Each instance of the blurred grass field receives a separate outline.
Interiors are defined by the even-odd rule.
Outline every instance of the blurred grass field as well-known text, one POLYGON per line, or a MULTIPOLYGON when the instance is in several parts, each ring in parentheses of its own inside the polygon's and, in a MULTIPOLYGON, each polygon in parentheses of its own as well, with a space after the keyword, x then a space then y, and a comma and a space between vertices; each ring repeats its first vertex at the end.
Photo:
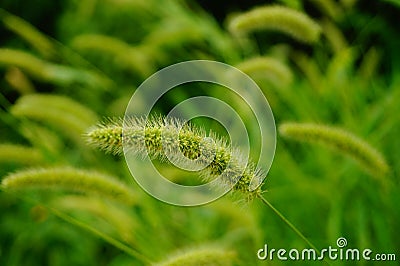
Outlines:
MULTIPOLYGON (((254 79, 267 97, 278 127, 286 122, 313 123, 338 127, 365 141, 382 154, 389 167, 387 172, 374 172, 343 150, 288 138, 278 134, 275 158, 263 188, 267 192, 263 195, 319 248, 335 245, 338 237, 346 237, 349 248, 369 248, 377 253, 396 253, 398 262, 332 261, 331 265, 398 265, 400 245, 398 230, 400 226, 400 162, 400 31, 397 24, 400 11, 400 1, 325 0, 292 0, 266 1, 264 5, 280 5, 296 10, 316 23, 314 28, 301 27, 298 20, 279 15, 275 27, 271 16, 240 25, 237 19, 253 8, 260 7, 261 3, 222 2, 217 6, 207 1, 171 0, 111 0, 53 1, 45 0, 30 2, 2 0, 0 8, 0 181, 10 174, 33 168, 68 167, 108 174, 132 190, 133 202, 120 202, 82 191, 49 188, 9 190, 2 188, 0 195, 0 265, 15 266, 24 265, 143 265, 166 261, 176 254, 199 250, 199 256, 226 256, 217 263, 211 259, 207 265, 291 265, 297 262, 257 260, 257 250, 266 245, 275 248, 307 248, 306 244, 266 206, 256 199, 248 203, 239 197, 226 196, 212 203, 199 207, 185 208, 165 204, 146 194, 134 181, 122 157, 105 154, 88 146, 81 134, 105 117, 122 117, 131 95, 146 78, 158 70, 177 62, 198 59, 216 60, 238 67, 254 79), (135 252, 129 252, 103 239, 105 234, 135 252), (221 254, 206 254, 209 250, 221 250, 221 254)), ((235 106, 234 96, 204 84, 175 88, 155 107, 158 113, 165 114, 178 103, 193 96, 206 95, 219 98, 235 106)), ((178 183, 195 177, 161 162, 157 167, 178 183)), ((209 120, 197 120, 196 124, 224 135, 224 129, 209 120)), ((297 265, 315 265, 304 261, 297 265)), ((190 261, 197 266, 196 257, 190 261)))

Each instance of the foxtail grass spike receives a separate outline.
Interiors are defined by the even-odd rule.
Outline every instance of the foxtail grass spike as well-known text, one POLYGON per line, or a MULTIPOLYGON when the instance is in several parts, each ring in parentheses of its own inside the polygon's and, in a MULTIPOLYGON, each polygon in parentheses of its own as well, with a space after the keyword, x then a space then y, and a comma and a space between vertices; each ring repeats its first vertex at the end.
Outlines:
POLYGON ((256 57, 242 62, 235 66, 240 70, 254 78, 260 75, 268 78, 275 86, 279 87, 284 86, 284 87, 290 85, 293 80, 293 75, 289 67, 279 60, 274 58, 264 56, 266 57, 256 57))
POLYGON ((328 20, 324 20, 321 24, 322 26, 323 32, 325 36, 329 42, 331 46, 333 51, 337 54, 341 51, 348 48, 348 44, 343 34, 335 24, 328 20))
POLYGON ((32 94, 21 97, 18 100, 18 104, 22 106, 30 106, 33 108, 40 108, 40 106, 44 106, 51 109, 57 109, 63 112, 79 117, 83 122, 88 123, 94 123, 98 118, 96 114, 91 110, 80 103, 66 96, 53 94, 45 94, 32 94))
POLYGON ((154 264, 154 266, 195 266, 199 265, 210 266, 224 266, 235 265, 236 258, 236 254, 232 251, 226 250, 219 248, 206 247, 208 248, 199 248, 185 251, 181 251, 176 254, 172 255, 163 262, 154 264))
POLYGON ((93 87, 105 89, 109 86, 109 81, 101 77, 96 73, 84 69, 80 69, 68 66, 51 63, 43 60, 29 53, 14 49, 0 48, 0 65, 18 67, 24 72, 39 80, 62 86, 66 86, 77 83, 85 85, 89 87, 93 87))
POLYGON ((365 80, 371 80, 374 76, 378 70, 381 57, 381 53, 374 47, 371 47, 366 53, 364 56, 358 71, 359 75, 365 80))
POLYGON ((81 104, 72 99, 65 96, 40 94, 31 94, 20 97, 11 109, 11 113, 18 117, 26 117, 49 124, 56 128, 60 129, 67 134, 70 134, 75 137, 80 139, 80 135, 84 132, 86 128, 97 121, 97 117, 95 113, 81 104))
POLYGON ((266 30, 274 30, 282 32, 289 35, 299 41, 306 43, 313 43, 318 41, 321 31, 320 26, 308 16, 296 10, 282 6, 262 6, 264 7, 259 7, 239 15, 231 19, 228 26, 230 31, 235 35, 245 35, 255 31, 266 30))
POLYGON ((119 181, 115 178, 95 171, 83 170, 76 169, 69 167, 57 167, 52 168, 35 168, 24 170, 9 174, 3 179, 1 185, 3 189, 8 190, 18 191, 30 189, 52 189, 65 190, 83 193, 95 194, 96 195, 121 202, 125 204, 132 204, 136 201, 134 195, 131 189, 125 184, 119 181))
POLYGON ((360 163, 366 170, 374 175, 381 176, 386 175, 389 171, 389 167, 382 154, 372 147, 366 142, 354 135, 342 129, 334 127, 316 124, 300 123, 284 123, 279 126, 279 133, 284 137, 300 141, 304 141, 312 143, 320 143, 333 148, 350 156, 360 163))
POLYGON ((25 165, 42 165, 47 163, 42 153, 38 150, 34 148, 21 145, 13 144, 8 144, 4 143, 0 145, 0 163, 13 163, 25 165))
POLYGON ((45 80, 49 78, 45 71, 47 64, 46 62, 29 53, 13 49, 4 48, 0 48, 0 65, 10 66, 14 66, 19 68, 37 78, 45 80))
POLYGON ((352 68, 354 64, 354 62, 357 57, 357 52, 354 48, 350 47, 338 52, 331 60, 327 67, 326 74, 329 86, 340 88, 345 86, 342 85, 346 84, 351 77, 352 72, 352 68))
POLYGON ((0 18, 6 27, 13 32, 18 35, 27 42, 34 48, 43 56, 46 58, 50 58, 54 57, 55 53, 56 53, 55 48, 51 40, 37 29, 29 23, 21 18, 13 15, 0 8, 0 18))
POLYGON ((148 156, 167 161, 164 150, 173 151, 178 144, 180 149, 184 156, 192 160, 199 158, 201 154, 201 150, 208 152, 215 152, 215 156, 212 162, 199 162, 207 165, 200 173, 205 180, 210 180, 221 174, 225 171, 230 171, 227 179, 223 181, 225 185, 236 183, 233 188, 233 191, 240 191, 250 198, 254 198, 261 190, 261 186, 252 191, 250 187, 251 180, 261 180, 265 177, 263 171, 255 166, 253 162, 246 162, 245 158, 238 150, 228 146, 225 142, 217 137, 211 132, 210 136, 214 141, 215 145, 209 145, 203 141, 207 136, 203 130, 198 129, 191 125, 185 125, 181 120, 170 118, 166 119, 154 117, 147 118, 132 117, 125 120, 125 127, 123 130, 123 121, 119 119, 110 120, 98 125, 87 132, 86 137, 89 144, 106 152, 117 155, 123 153, 123 144, 126 151, 131 154, 144 157, 148 156), (166 141, 161 136, 179 136, 178 143, 174 140, 166 141))

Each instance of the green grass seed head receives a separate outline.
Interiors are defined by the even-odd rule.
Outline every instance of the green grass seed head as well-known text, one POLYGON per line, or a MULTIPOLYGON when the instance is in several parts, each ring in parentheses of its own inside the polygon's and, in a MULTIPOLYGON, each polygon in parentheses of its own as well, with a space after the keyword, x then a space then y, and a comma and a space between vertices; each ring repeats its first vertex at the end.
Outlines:
POLYGON ((323 33, 326 38, 330 44, 331 47, 334 53, 336 54, 343 50, 348 48, 349 45, 344 35, 338 27, 333 23, 329 20, 326 19, 321 22, 322 30, 323 28, 323 33))
POLYGON ((87 128, 97 120, 97 115, 91 110, 80 103, 66 96, 43 94, 30 94, 20 97, 10 110, 13 115, 17 117, 25 117, 48 124, 56 128, 61 129, 63 133, 71 136, 81 141, 81 135, 87 128))
POLYGON ((368 81, 375 77, 377 75, 380 65, 380 61, 383 53, 376 48, 372 46, 363 56, 361 64, 358 70, 358 76, 363 79, 368 81))
POLYGON ((144 157, 149 156, 166 162, 170 157, 179 160, 182 154, 187 158, 192 165, 205 167, 199 173, 202 178, 208 181, 221 176, 221 186, 235 184, 233 190, 242 192, 251 198, 261 191, 261 186, 255 189, 250 185, 263 179, 265 173, 256 167, 252 162, 248 162, 240 151, 232 147, 212 133, 207 136, 206 132, 190 124, 186 124, 178 119, 170 118, 151 117, 147 120, 139 117, 132 117, 123 121, 120 119, 114 119, 108 120, 89 130, 85 136, 89 144, 106 152, 111 153, 116 155, 126 153, 144 157))
POLYGON ((235 252, 215 247, 201 247, 195 249, 180 251, 175 254, 172 254, 162 262, 154 264, 156 266, 178 266, 182 265, 191 266, 199 265, 210 266, 222 266, 235 265, 235 262, 237 259, 235 252))
POLYGON ((28 147, 23 145, 6 143, 2 143, 0 146, 0 163, 14 163, 24 165, 42 165, 47 163, 44 155, 40 151, 40 150, 32 147, 28 147))
POLYGON ((18 99, 18 105, 29 106, 32 108, 38 108, 41 106, 45 106, 46 108, 57 109, 75 116, 79 118, 82 122, 90 124, 98 120, 97 116, 91 109, 69 97, 61 95, 40 93, 36 93, 23 96, 18 99))
POLYGON ((319 143, 329 147, 331 147, 350 156, 360 163, 361 166, 373 175, 382 176, 386 175, 389 171, 389 167, 382 154, 380 153, 366 142, 353 134, 340 128, 330 126, 307 123, 284 123, 279 126, 279 133, 284 137, 300 141, 304 141, 312 143, 319 143))
POLYGON ((102 122, 91 128, 86 132, 84 136, 88 143, 88 144, 101 150, 107 153, 110 153, 114 155, 119 155, 123 154, 122 137, 122 133, 123 129, 121 120, 113 119, 107 119, 106 121, 102 122))
POLYGON ((116 178, 95 171, 74 169, 70 167, 55 167, 51 168, 34 168, 26 170, 21 170, 17 172, 9 174, 2 180, 1 185, 2 189, 11 190, 44 189, 54 189, 71 191, 91 194, 95 194, 102 197, 115 200, 127 204, 131 204, 135 202, 135 198, 131 189, 125 184, 121 182, 116 178))
POLYGON ((236 35, 246 35, 254 31, 267 30, 274 30, 282 32, 289 35, 300 42, 311 43, 318 41, 321 31, 320 27, 318 24, 305 14, 296 10, 282 6, 262 6, 238 15, 230 20, 228 27, 231 32, 236 35))
POLYGON ((37 57, 32 54, 21 50, 5 48, 0 48, 0 66, 12 66, 20 68, 25 73, 39 80, 60 86, 66 86, 75 84, 79 84, 98 89, 98 88, 105 89, 110 86, 110 81, 99 74, 90 70, 82 68, 78 68, 67 65, 56 64, 40 59, 42 58, 37 57))
POLYGON ((47 58, 51 58, 55 57, 56 51, 52 41, 44 34, 28 22, 21 18, 13 15, 2 9, 0 9, 0 19, 3 23, 6 28, 18 35, 28 43, 34 48, 43 56, 47 58))
POLYGON ((258 77, 258 75, 268 78, 272 84, 273 84, 277 87, 281 87, 281 86, 285 87, 291 84, 293 80, 293 74, 290 68, 286 64, 279 60, 272 57, 262 56, 264 57, 255 57, 244 61, 236 65, 237 68, 247 74, 254 78, 258 77))

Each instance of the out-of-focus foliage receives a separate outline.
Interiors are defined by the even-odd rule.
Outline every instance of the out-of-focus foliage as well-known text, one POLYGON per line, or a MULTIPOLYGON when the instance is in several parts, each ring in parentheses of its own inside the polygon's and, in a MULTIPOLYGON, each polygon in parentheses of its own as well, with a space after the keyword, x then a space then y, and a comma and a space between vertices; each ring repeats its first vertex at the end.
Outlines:
MULTIPOLYGON (((400 32, 397 23, 400 12, 398 0, 370 1, 342 0, 338 1, 282 0, 271 2, 293 10, 294 17, 280 19, 278 26, 268 20, 271 16, 264 7, 235 8, 234 3, 226 8, 226 16, 216 19, 196 2, 179 0, 151 0, 1 1, 0 18, 0 180, 23 173, 32 167, 34 174, 63 168, 86 173, 90 170, 114 176, 117 181, 132 190, 134 202, 118 202, 99 196, 68 189, 28 189, 11 190, 3 185, 0 195, 0 265, 143 265, 184 259, 197 254, 207 254, 213 258, 228 254, 222 265, 263 265, 255 253, 266 243, 273 248, 305 248, 305 244, 272 212, 258 201, 244 203, 225 197, 211 204, 194 208, 179 208, 162 203, 149 196, 135 184, 123 159, 90 149, 81 134, 105 116, 122 116, 133 92, 149 75, 166 66, 186 60, 201 59, 216 60, 236 66, 252 77, 259 85, 268 99, 278 125, 285 122, 312 123, 337 126, 362 139, 382 154, 386 173, 368 173, 343 152, 335 152, 323 146, 316 146, 279 136, 275 160, 263 188, 269 192, 264 195, 318 247, 334 246, 338 237, 345 236, 351 247, 389 253, 399 252, 400 242, 397 232, 400 225, 399 190, 400 156, 400 52, 400 32), (304 27, 298 25, 296 13, 311 24, 311 41, 302 42, 304 27), (234 32, 239 19, 252 29, 238 35, 234 32)), ((155 110, 164 114, 182 100, 198 94, 218 97, 241 109, 234 97, 217 88, 210 89, 205 83, 176 88, 165 96, 155 110)), ((159 168, 177 182, 196 177, 160 163, 159 168)), ((225 133, 209 121, 204 120, 201 126, 225 133)), ((273 260, 268 265, 287 265, 283 261, 273 260)))

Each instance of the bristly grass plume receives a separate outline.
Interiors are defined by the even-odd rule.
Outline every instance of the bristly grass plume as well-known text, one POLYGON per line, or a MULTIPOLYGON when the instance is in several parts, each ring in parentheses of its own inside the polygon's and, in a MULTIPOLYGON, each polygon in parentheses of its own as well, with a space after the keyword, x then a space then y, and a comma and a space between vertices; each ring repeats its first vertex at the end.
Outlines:
POLYGON ((254 162, 247 162, 242 154, 236 149, 230 146, 224 141, 211 132, 207 137, 205 131, 195 127, 190 124, 185 124, 177 118, 165 118, 149 117, 148 119, 137 117, 132 117, 125 120, 119 119, 109 119, 105 123, 101 123, 87 132, 86 137, 91 145, 109 153, 116 155, 123 153, 123 145, 130 154, 141 156, 148 156, 166 161, 167 157, 165 151, 173 153, 177 146, 182 154, 187 158, 193 161, 194 165, 196 159, 200 159, 199 162, 205 168, 199 171, 202 178, 208 181, 215 178, 220 175, 225 177, 223 181, 223 185, 233 185, 233 191, 241 191, 249 198, 254 198, 257 194, 261 193, 261 185, 253 191, 250 186, 253 182, 257 182, 263 179, 264 175, 263 171, 255 166, 254 162), (212 138, 212 144, 204 140, 208 138, 212 138), (202 161, 201 158, 202 154, 206 155, 202 161), (210 156, 214 156, 210 163, 210 156), (178 140, 173 137, 178 135, 178 140), (224 171, 227 175, 221 175, 224 171), (125 122, 125 129, 123 125, 125 122))
POLYGON ((1 182, 1 187, 6 190, 14 190, 12 191, 31 189, 53 189, 73 191, 84 193, 94 194, 100 196, 121 202, 127 204, 132 204, 135 200, 134 194, 128 186, 114 178, 96 171, 82 170, 76 169, 69 167, 55 167, 51 168, 34 168, 26 170, 21 170, 15 173, 8 174, 1 182))
POLYGON ((353 134, 342 129, 330 126, 307 123, 284 123, 279 126, 279 133, 286 138, 313 143, 319 143, 329 147, 331 147, 350 156, 360 163, 366 170, 374 175, 383 176, 389 172, 389 167, 382 154, 372 147, 366 142, 362 140, 353 134))
POLYGON ((257 77, 257 75, 267 78, 273 84, 277 87, 283 86, 284 87, 289 86, 293 81, 293 74, 290 68, 284 63, 279 60, 272 57, 264 56, 259 56, 244 61, 236 65, 237 68, 252 77, 257 77))
POLYGON ((25 95, 19 98, 10 110, 13 115, 17 117, 25 117, 51 125, 55 128, 81 142, 81 135, 86 129, 89 126, 97 121, 97 115, 90 109, 75 100, 66 96, 50 94, 37 93, 25 95))
POLYGON ((45 157, 43 155, 39 150, 33 147, 28 147, 23 145, 15 144, 4 143, 0 145, 0 163, 16 163, 22 165, 42 165, 46 163, 45 157))
POLYGON ((200 265, 209 266, 213 265, 216 266, 224 266, 235 265, 235 261, 237 261, 237 255, 235 252, 223 249, 219 247, 200 247, 195 249, 187 250, 183 250, 171 255, 162 262, 154 264, 154 266, 177 266, 181 265, 192 266, 200 265))
POLYGON ((321 28, 318 24, 305 14, 296 10, 282 6, 262 6, 238 15, 231 20, 228 26, 231 32, 236 35, 245 35, 255 31, 266 30, 274 30, 282 32, 301 42, 308 43, 312 43, 318 41, 321 32, 321 28))

